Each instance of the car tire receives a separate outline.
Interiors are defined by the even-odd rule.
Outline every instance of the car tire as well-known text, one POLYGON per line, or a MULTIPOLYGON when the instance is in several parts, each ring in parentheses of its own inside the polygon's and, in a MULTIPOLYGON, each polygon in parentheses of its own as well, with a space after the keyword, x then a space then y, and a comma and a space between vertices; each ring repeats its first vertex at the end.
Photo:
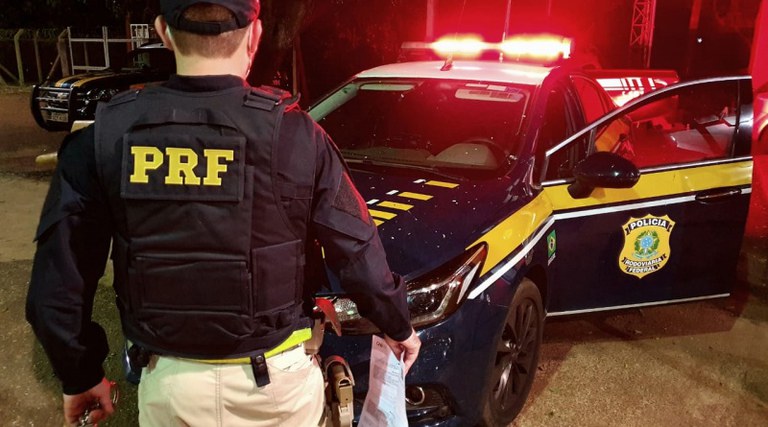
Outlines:
POLYGON ((497 343, 497 351, 495 356, 493 369, 488 381, 489 387, 484 408, 482 424, 488 426, 506 426, 515 418, 522 409, 530 391, 538 364, 540 348, 543 336, 544 316, 541 294, 537 286, 529 278, 524 278, 518 287, 512 299, 502 332, 497 343))

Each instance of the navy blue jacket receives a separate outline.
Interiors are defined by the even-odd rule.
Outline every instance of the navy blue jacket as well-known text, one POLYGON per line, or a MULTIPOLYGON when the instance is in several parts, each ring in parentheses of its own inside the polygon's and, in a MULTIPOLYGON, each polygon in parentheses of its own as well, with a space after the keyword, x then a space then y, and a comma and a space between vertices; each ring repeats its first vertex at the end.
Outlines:
MULTIPOLYGON (((82 392, 97 384, 103 376, 102 364, 108 352, 106 337, 100 326, 91 320, 93 301, 98 281, 103 274, 112 238, 116 235, 115 216, 110 209, 107 192, 97 174, 97 164, 94 152, 94 130, 92 126, 66 137, 59 154, 59 162, 46 200, 37 234, 38 248, 35 256, 27 303, 27 318, 51 361, 54 371, 62 382, 64 393, 73 394, 82 392)), ((279 135, 280 140, 295 138, 312 138, 317 146, 315 185, 307 238, 316 237, 324 249, 327 266, 341 279, 341 284, 359 306, 361 314, 373 321, 384 333, 397 340, 403 340, 410 335, 411 330, 403 285, 396 284, 386 262, 386 257, 374 225, 361 198, 352 184, 343 161, 328 135, 300 110, 285 113, 279 135)), ((214 91, 243 85, 244 81, 234 76, 188 77, 173 76, 165 86, 184 91, 214 91)))

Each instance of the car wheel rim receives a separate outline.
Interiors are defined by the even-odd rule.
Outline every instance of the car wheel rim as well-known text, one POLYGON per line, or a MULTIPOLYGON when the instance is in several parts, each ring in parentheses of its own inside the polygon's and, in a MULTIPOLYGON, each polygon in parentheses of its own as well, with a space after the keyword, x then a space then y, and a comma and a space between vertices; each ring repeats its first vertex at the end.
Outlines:
POLYGON ((497 411, 503 413, 510 412, 515 406, 519 399, 525 398, 527 384, 533 376, 537 337, 540 326, 540 318, 537 307, 532 300, 526 299, 511 310, 507 318, 497 350, 496 361, 496 381, 493 391, 493 401, 497 411))

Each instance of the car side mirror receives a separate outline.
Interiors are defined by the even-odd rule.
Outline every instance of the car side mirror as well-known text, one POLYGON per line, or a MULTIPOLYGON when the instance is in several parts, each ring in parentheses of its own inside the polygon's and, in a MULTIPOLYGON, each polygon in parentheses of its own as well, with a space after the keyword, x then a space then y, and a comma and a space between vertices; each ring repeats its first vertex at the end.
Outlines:
POLYGON ((637 167, 630 161, 617 154, 609 152, 596 152, 577 164, 573 171, 575 182, 568 187, 569 194, 576 199, 588 197, 595 188, 632 188, 640 178, 640 173, 637 167))

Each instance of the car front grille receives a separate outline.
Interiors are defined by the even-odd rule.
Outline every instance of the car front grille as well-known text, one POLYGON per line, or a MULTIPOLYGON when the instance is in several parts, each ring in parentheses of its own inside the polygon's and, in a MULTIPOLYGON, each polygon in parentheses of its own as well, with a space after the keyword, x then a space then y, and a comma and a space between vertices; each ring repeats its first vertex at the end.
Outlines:
POLYGON ((38 88, 35 104, 38 108, 42 119, 46 122, 69 123, 70 101, 72 90, 71 88, 63 88, 44 86, 38 88))

